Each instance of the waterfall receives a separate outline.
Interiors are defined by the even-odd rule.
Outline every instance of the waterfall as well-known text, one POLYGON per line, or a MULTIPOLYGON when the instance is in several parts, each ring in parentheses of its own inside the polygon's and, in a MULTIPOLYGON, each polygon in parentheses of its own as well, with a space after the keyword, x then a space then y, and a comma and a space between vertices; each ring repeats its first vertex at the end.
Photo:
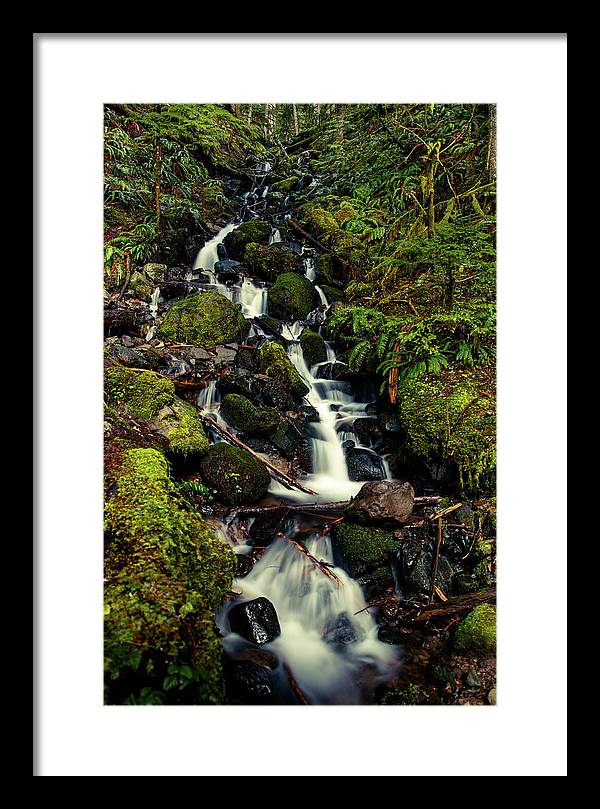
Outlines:
POLYGON ((219 260, 217 249, 218 245, 222 243, 226 235, 236 229, 240 225, 235 223, 230 223, 222 229, 200 249, 194 262, 192 270, 186 274, 186 280, 191 280, 198 275, 198 270, 203 270, 213 273, 215 263, 219 260))
POLYGON ((203 411, 212 411, 219 404, 220 398, 216 380, 210 380, 205 387, 200 390, 197 399, 197 406, 203 411))
POLYGON ((281 241, 281 235, 279 229, 275 228, 274 228, 269 239, 269 244, 273 244, 281 241))
POLYGON ((160 288, 158 285, 154 290, 152 294, 149 307, 152 318, 152 323, 149 327, 146 333, 145 339, 147 343, 155 336, 157 328, 156 322, 157 318, 160 295, 160 288))

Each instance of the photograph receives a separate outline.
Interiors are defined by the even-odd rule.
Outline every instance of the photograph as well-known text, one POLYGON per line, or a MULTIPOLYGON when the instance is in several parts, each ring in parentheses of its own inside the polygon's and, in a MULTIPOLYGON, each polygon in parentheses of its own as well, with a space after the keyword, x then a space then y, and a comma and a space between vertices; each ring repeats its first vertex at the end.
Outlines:
POLYGON ((106 103, 104 109, 104 581, 105 703, 122 705, 494 705, 496 701, 496 425, 496 263, 496 109, 494 104, 172 104, 106 103))

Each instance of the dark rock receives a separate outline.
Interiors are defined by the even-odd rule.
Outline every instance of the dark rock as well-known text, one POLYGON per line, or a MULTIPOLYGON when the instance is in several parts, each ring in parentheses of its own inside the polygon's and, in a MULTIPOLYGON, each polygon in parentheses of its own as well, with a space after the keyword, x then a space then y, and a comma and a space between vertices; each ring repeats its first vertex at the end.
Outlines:
POLYGON ((318 412, 314 406, 308 403, 304 403, 299 406, 298 411, 305 420, 309 422, 319 422, 320 418, 318 412))
POLYGON ((138 354, 133 349, 117 343, 109 347, 109 353, 120 363, 127 366, 137 367, 138 354))
POLYGON ((327 305, 321 303, 318 307, 310 311, 306 316, 306 324, 311 327, 317 328, 322 325, 325 321, 327 316, 327 305))
POLYGON ((379 417, 379 424, 384 432, 395 434, 401 432, 401 426, 399 418, 396 413, 391 414, 385 413, 379 417))
POLYGON ((373 447, 381 445, 382 439, 382 434, 380 426, 375 418, 360 417, 356 419, 353 424, 353 429, 362 444, 373 447))
POLYGON ((273 686, 268 669, 250 660, 241 660, 237 661, 226 660, 224 671, 225 687, 228 701, 235 703, 250 704, 272 704, 274 699, 273 686))
POLYGON ((389 565, 384 565, 370 572, 356 581, 361 585, 365 599, 368 601, 381 595, 386 591, 395 586, 394 578, 389 565))
POLYGON ((187 281, 183 280, 169 280, 161 283, 160 286, 160 295, 165 300, 171 300, 176 298, 183 297, 189 292, 189 285, 187 281))
POLYGON ((217 245, 217 255, 220 260, 226 260, 228 257, 227 250, 224 244, 222 242, 217 245))
POLYGON ((336 361, 334 362, 328 362, 321 365, 317 368, 316 378, 320 379, 335 380, 346 374, 348 369, 346 364, 342 362, 336 361))
POLYGON ((230 610, 228 616, 231 630, 248 640, 257 644, 269 643, 279 636, 281 631, 276 611, 273 605, 267 598, 261 597, 233 606, 230 610))
POLYGON ((245 249, 248 244, 253 242, 259 244, 267 245, 269 240, 272 228, 269 222, 257 220, 251 220, 243 223, 237 228, 226 235, 223 242, 229 257, 236 260, 243 260, 245 249))
POLYGON ((240 281, 240 273, 244 270, 244 265, 240 262, 228 259, 224 259, 216 262, 214 266, 214 271, 220 281, 227 284, 238 284, 240 281))
POLYGON ((283 508, 269 511, 257 515, 253 521, 249 529, 249 537, 257 546, 264 547, 270 545, 276 538, 277 533, 282 530, 287 509, 283 508))
POLYGON ((236 660, 248 660, 264 668, 271 669, 275 669, 279 666, 279 661, 276 655, 268 650, 261 648, 251 647, 247 647, 236 653, 236 660))
POLYGON ((476 671, 473 667, 470 667, 467 672, 465 676, 464 681, 465 685, 470 688, 479 688, 483 685, 481 680, 476 671))
POLYGON ((384 479, 385 475, 385 471, 380 458, 376 453, 368 449, 355 447, 347 451, 346 457, 348 472, 350 479, 356 481, 380 481, 384 479))
POLYGON ((414 488, 407 482, 381 480, 365 483, 348 509, 348 514, 354 518, 365 521, 384 521, 402 524, 406 522, 412 513, 414 500, 414 488))
POLYGON ((299 255, 302 253, 302 245, 297 242, 286 242, 280 241, 278 242, 274 242, 271 246, 277 248, 281 250, 293 252, 299 255))
POLYGON ((235 577, 242 578, 248 575, 252 570, 254 565, 254 561, 251 555, 247 554, 236 554, 236 564, 235 577))
POLYGON ((289 419, 283 419, 276 430, 270 437, 271 442, 287 460, 292 460, 300 453, 306 450, 306 438, 296 424, 289 419))
POLYGON ((338 615, 335 619, 327 623, 323 631, 323 638, 327 644, 337 646, 346 646, 358 641, 358 634, 347 613, 343 612, 338 615))
POLYGON ((356 446, 356 442, 354 440, 348 439, 344 441, 343 441, 341 445, 343 450, 348 450, 355 447, 356 446))
POLYGON ((334 561, 348 572, 354 578, 365 576, 387 565, 392 555, 397 549, 398 543, 394 541, 391 531, 353 523, 346 521, 334 524, 332 532, 334 561))
POLYGON ((233 363, 236 358, 238 349, 236 345, 227 346, 223 345, 216 345, 213 357, 215 364, 226 364, 233 363))

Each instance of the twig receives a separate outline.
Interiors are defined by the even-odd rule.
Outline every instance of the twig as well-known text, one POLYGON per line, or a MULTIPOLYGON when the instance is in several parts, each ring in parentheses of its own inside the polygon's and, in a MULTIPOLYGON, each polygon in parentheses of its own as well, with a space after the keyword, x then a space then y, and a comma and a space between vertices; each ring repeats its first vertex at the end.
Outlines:
POLYGON ((331 571, 325 563, 319 560, 307 551, 302 545, 292 538, 287 538, 287 541, 297 549, 302 554, 311 561, 311 563, 331 580, 335 582, 338 586, 343 585, 339 578, 331 571))
POLYGON ((284 662, 283 667, 289 681, 291 687, 294 693, 298 699, 302 704, 309 705, 310 703, 307 698, 299 687, 294 677, 288 664, 284 662))
POLYGON ((436 589, 435 580, 436 582, 437 571, 441 547, 443 539, 443 518, 440 516, 437 521, 437 541, 433 558, 431 574, 429 598, 429 604, 433 602, 434 593, 436 589))

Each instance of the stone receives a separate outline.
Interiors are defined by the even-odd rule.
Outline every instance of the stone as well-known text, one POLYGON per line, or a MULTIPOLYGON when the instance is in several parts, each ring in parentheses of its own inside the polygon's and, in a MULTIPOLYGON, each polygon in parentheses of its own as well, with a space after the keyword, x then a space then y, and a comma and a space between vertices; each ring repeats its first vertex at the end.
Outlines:
POLYGON ((487 697, 488 704, 492 705, 496 705, 496 688, 495 686, 488 692, 487 697))
POLYGON ((335 646, 346 646, 356 642, 359 638, 355 628, 346 612, 342 612, 333 620, 327 623, 323 631, 323 638, 326 643, 335 646))
POLYGON ((376 453, 368 449, 360 447, 353 447, 347 451, 346 458, 348 470, 348 474, 351 480, 358 481, 381 481, 385 476, 385 471, 380 458, 376 453))
POLYGON ((470 688, 479 688, 482 686, 482 682, 476 671, 473 667, 470 667, 467 672, 465 676, 464 681, 465 685, 470 688))
POLYGON ((272 681, 267 668, 250 660, 227 660, 224 669, 225 685, 228 701, 235 703, 250 704, 271 704, 274 698, 272 681))
POLYGON ((254 565, 254 561, 251 555, 247 554, 236 554, 236 563, 235 578, 242 578, 248 575, 252 570, 254 565))
POLYGON ((412 513, 414 500, 414 490, 410 483, 395 481, 382 480, 380 481, 371 481, 364 484, 347 510, 348 514, 361 521, 373 521, 390 522, 402 524, 407 522, 412 513))
POLYGON ((260 645, 271 642, 282 633, 276 611, 272 603, 266 597, 260 597, 234 606, 230 610, 228 616, 231 630, 247 640, 260 645))

